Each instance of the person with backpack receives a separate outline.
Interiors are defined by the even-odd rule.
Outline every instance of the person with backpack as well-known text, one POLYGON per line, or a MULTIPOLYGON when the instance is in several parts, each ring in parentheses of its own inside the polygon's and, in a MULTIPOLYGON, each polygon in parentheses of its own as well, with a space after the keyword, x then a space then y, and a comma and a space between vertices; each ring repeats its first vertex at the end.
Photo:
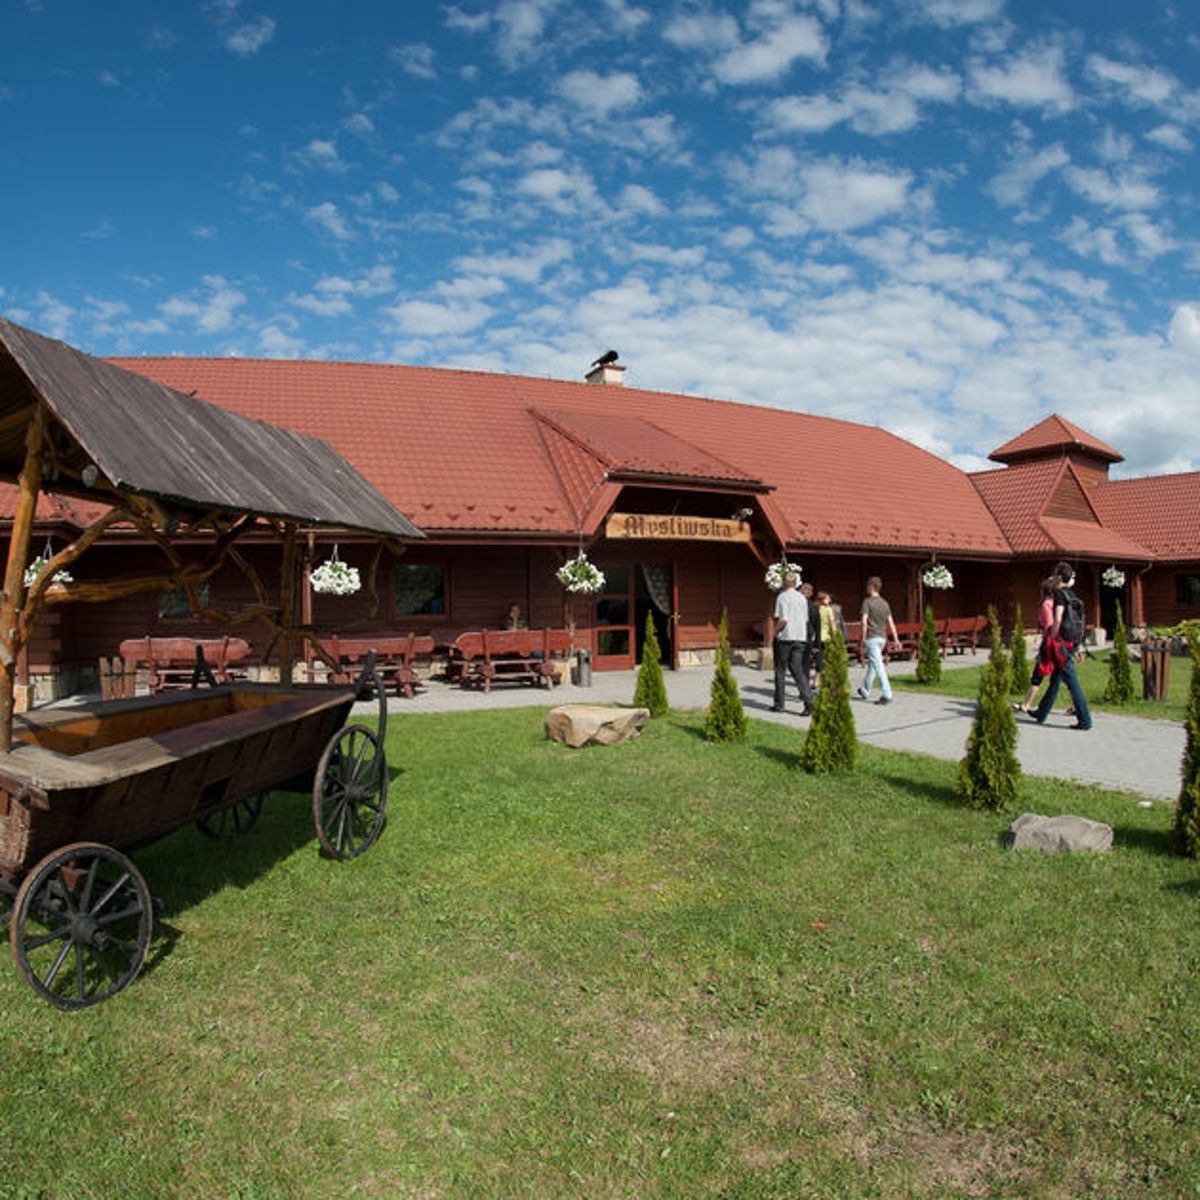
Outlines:
POLYGON ((1076 720, 1069 728, 1086 731, 1092 728, 1092 717, 1075 671, 1075 655, 1083 642, 1085 631, 1085 614, 1082 602, 1072 589, 1075 579, 1074 571, 1067 562, 1058 562, 1053 573, 1056 584, 1054 603, 1054 622, 1049 634, 1054 644, 1053 657, 1054 668, 1048 686, 1038 706, 1031 714, 1036 723, 1044 724, 1055 703, 1060 684, 1065 681, 1071 696, 1076 720))

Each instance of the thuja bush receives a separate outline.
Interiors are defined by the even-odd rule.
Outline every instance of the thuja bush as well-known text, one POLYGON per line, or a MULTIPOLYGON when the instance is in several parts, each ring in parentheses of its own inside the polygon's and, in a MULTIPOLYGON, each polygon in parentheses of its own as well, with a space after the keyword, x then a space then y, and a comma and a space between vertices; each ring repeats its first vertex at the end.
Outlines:
POLYGON ((928 685, 939 683, 942 673, 941 653, 937 638, 936 625, 932 606, 927 605, 924 612, 923 628, 918 650, 918 659, 914 678, 920 683, 928 685))
POLYGON ((1119 706, 1127 704, 1133 699, 1133 683, 1131 665, 1128 650, 1128 634, 1123 618, 1119 601, 1116 608, 1113 644, 1109 659, 1109 675, 1102 698, 1104 702, 1119 706))
POLYGON ((1015 607, 1013 624, 1010 636, 1010 649, 1009 662, 1010 674, 1009 689, 1012 695, 1024 695, 1028 688, 1031 676, 1031 666, 1027 654, 1021 607, 1018 602, 1015 607))
POLYGON ((731 669, 727 616, 723 610, 720 625, 716 667, 710 693, 710 701, 703 728, 704 735, 708 740, 727 742, 744 740, 747 730, 747 721, 738 686, 731 669))
POLYGON ((857 749, 857 734, 851 707, 848 659, 845 640, 836 628, 825 648, 820 687, 814 700, 811 724, 800 752, 800 762, 805 771, 814 774, 845 773, 853 768, 857 749))
POLYGON ((1015 717, 1008 698, 1009 669, 994 608, 988 608, 992 643, 989 661, 982 674, 978 701, 964 759, 960 763, 957 792, 960 798, 971 807, 1001 811, 1011 808, 1016 801, 1021 769, 1016 755, 1017 731, 1015 717))
POLYGON ((668 696, 661 663, 661 649, 657 639, 652 613, 647 613, 645 636, 642 653, 642 658, 637 677, 633 705, 648 708, 651 718, 664 716, 669 710, 668 696))
POLYGON ((1174 828, 1177 851, 1194 858, 1200 857, 1200 621, 1184 622, 1183 631, 1187 637, 1192 663, 1192 669, 1185 721, 1186 739, 1182 765, 1182 782, 1176 811, 1174 828))
POLYGON ((997 668, 1003 672, 1003 690, 1007 693, 1011 680, 1011 658, 1005 649, 998 614, 994 605, 989 604, 987 608, 988 632, 990 648, 990 660, 997 668))

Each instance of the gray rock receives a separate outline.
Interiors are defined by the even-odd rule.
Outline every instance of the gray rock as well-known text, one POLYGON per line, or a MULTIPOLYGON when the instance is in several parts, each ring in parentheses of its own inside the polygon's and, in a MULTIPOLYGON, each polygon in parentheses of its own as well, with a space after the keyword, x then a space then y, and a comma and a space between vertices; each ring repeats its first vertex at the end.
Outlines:
POLYGON ((548 713, 544 725, 546 737, 574 748, 591 744, 612 745, 638 736, 651 715, 647 708, 623 708, 599 705, 569 704, 556 707, 548 713))
POLYGON ((1035 849, 1048 854, 1081 851, 1107 852, 1111 850, 1113 842, 1113 831, 1111 826, 1075 815, 1064 815, 1049 817, 1034 813, 1023 813, 1013 823, 1002 839, 1014 849, 1035 849))

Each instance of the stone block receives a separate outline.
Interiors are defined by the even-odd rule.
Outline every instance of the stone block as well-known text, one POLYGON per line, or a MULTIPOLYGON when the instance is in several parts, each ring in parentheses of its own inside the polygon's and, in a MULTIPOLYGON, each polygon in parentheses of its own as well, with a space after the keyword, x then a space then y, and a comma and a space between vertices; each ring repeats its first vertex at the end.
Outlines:
POLYGON ((552 709, 547 715, 544 726, 546 737, 573 748, 589 745, 612 745, 638 736, 650 717, 649 709, 643 708, 622 708, 611 706, 579 704, 565 704, 552 709))
POLYGON ((1106 852, 1111 850, 1113 842, 1113 829, 1106 824, 1070 814, 1048 817, 1034 813, 1023 813, 1015 820, 1004 836, 1005 843, 1015 849, 1035 849, 1047 854, 1082 851, 1106 852))

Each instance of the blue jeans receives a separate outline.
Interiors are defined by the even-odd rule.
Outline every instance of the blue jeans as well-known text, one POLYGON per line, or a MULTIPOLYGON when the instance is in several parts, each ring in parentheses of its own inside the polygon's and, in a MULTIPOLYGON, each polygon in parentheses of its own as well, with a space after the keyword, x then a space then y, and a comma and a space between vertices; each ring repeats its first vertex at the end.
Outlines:
POLYGON ((1074 657, 1074 650, 1066 654, 1065 665, 1060 669, 1056 669, 1051 676, 1049 684, 1034 714, 1036 720, 1042 724, 1053 709, 1061 681, 1065 680, 1076 712, 1076 718, 1080 726, 1086 729, 1091 728, 1092 722, 1090 711, 1076 675, 1074 657))
POLYGON ((875 676, 879 678, 881 694, 884 698, 891 699, 892 693, 889 680, 883 658, 883 650, 887 639, 883 637, 866 638, 867 671, 860 690, 864 695, 868 695, 875 676))

